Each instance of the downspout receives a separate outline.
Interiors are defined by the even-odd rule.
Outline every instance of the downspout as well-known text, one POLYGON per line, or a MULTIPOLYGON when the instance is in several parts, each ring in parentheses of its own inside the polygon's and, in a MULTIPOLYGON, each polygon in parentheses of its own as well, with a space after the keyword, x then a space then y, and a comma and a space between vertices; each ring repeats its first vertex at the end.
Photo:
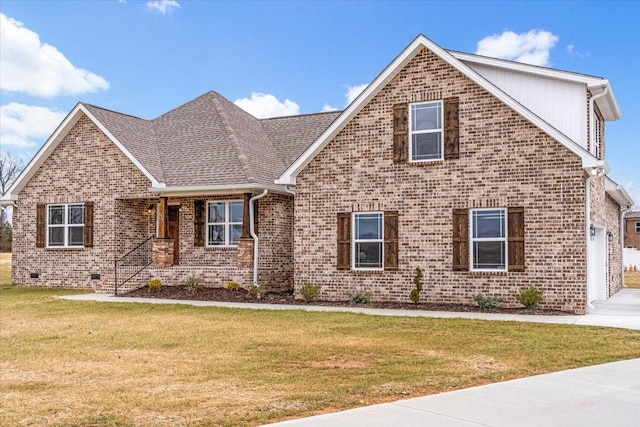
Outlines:
POLYGON ((258 269, 259 239, 255 232, 255 226, 254 201, 255 201, 267 195, 268 191, 266 188, 262 193, 258 195, 251 198, 249 202, 250 212, 250 234, 254 241, 253 262, 253 284, 257 286, 258 280, 258 269))
POLYGON ((591 289, 590 264, 590 250, 591 228, 591 199, 590 184, 592 180, 598 177, 600 173, 598 168, 594 168, 589 171, 589 175, 585 181, 585 228, 586 246, 585 250, 586 262, 586 286, 587 306, 592 309, 595 308, 591 303, 591 297, 590 293, 591 289))
POLYGON ((603 92, 597 95, 592 96, 589 101, 589 131, 590 148, 589 152, 595 155, 595 141, 594 128, 595 130, 594 121, 595 113, 594 108, 594 104, 595 100, 601 97, 606 95, 608 93, 608 89, 605 85, 603 92))

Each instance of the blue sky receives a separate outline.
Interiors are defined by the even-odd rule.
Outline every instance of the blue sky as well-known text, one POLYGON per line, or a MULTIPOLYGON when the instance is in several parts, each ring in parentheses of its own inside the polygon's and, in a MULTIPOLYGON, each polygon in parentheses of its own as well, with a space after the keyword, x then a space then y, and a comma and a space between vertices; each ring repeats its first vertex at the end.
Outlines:
POLYGON ((487 54, 609 78, 624 117, 606 126, 606 158, 612 169, 611 177, 625 186, 640 206, 640 50, 640 2, 364 2, 221 2, 176 0, 28 1, 3 0, 0 4, 0 31, 0 150, 29 160, 78 100, 136 116, 151 119, 212 89, 258 116, 310 113, 335 108, 340 109, 382 70, 420 33, 447 49, 476 53, 482 40, 487 54))

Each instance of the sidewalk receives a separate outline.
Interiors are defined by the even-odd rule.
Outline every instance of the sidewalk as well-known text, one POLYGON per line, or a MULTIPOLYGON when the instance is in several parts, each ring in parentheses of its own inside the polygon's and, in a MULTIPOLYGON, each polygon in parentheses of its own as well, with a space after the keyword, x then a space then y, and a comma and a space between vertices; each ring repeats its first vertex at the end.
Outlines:
POLYGON ((512 321, 613 327, 640 330, 640 289, 623 289, 608 300, 595 303, 597 307, 585 315, 552 316, 548 315, 525 315, 473 312, 452 312, 380 309, 361 307, 304 306, 271 304, 240 303, 143 298, 117 297, 109 294, 83 294, 59 297, 62 299, 89 301, 142 303, 163 304, 182 304, 205 307, 220 307, 250 309, 288 310, 298 310, 328 312, 349 312, 387 316, 427 317, 438 318, 458 318, 503 321, 512 321))
POLYGON ((456 427, 488 426, 493 427, 556 427, 591 427, 601 426, 634 427, 640 424, 640 358, 627 361, 617 362, 542 375, 418 398, 358 408, 346 411, 272 424, 269 426, 290 427, 386 427, 391 426, 414 427, 423 426, 456 427))

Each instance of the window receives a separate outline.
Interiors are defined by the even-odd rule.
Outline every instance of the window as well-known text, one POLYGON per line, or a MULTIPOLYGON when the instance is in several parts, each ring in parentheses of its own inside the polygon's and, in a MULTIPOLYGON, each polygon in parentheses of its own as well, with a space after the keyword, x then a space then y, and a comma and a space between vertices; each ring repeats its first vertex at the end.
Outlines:
POLYGON ((353 269, 383 269, 383 214, 379 212, 375 213, 353 213, 353 220, 354 227, 353 232, 353 269))
POLYGON ((48 205, 47 210, 47 247, 80 247, 84 246, 84 216, 85 210, 83 204, 63 204, 59 205, 48 205))
POLYGON ((410 158, 413 162, 443 160, 443 141, 442 108, 442 101, 436 101, 427 103, 411 104, 409 107, 410 133, 410 158))
POLYGON ((636 233, 640 233, 640 221, 636 221, 635 226, 635 231, 636 233))
POLYGON ((239 238, 242 234, 243 215, 244 205, 243 201, 230 201, 226 202, 208 202, 207 229, 207 246, 237 246, 239 238))
POLYGON ((505 209, 473 209, 471 212, 471 256, 470 254, 472 270, 494 270, 507 271, 507 218, 505 209))

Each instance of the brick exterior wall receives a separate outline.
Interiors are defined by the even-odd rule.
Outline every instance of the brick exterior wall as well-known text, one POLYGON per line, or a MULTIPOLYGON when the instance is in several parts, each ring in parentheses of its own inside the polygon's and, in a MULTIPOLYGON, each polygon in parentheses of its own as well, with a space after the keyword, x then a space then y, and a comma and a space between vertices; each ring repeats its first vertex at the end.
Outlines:
MULTIPOLYGON (((157 204, 157 198, 149 193, 150 182, 144 175, 89 119, 83 116, 69 132, 22 190, 13 217, 14 229, 12 278, 14 283, 22 285, 91 288, 101 292, 114 292, 114 262, 156 232, 156 209, 148 213, 148 206, 157 204), (36 203, 80 203, 94 201, 94 246, 90 248, 64 249, 36 248, 36 203), (100 274, 100 280, 90 280, 93 273, 100 274), (29 273, 39 273, 39 278, 31 279, 29 273)), ((191 275, 201 276, 206 286, 223 286, 232 279, 244 284, 252 281, 253 268, 238 269, 238 249, 233 247, 194 247, 194 197, 184 198, 169 198, 168 203, 180 205, 179 222, 180 265, 165 269, 149 268, 125 285, 122 291, 145 285, 151 277, 160 277, 165 284, 178 284, 191 275)), ((270 290, 293 289, 292 244, 293 201, 291 196, 270 194, 258 201, 259 220, 257 233, 260 239, 259 274, 258 281, 270 290)), ((227 196, 203 196, 196 199, 210 201, 242 200, 242 195, 227 196)))
POLYGON ((585 181, 580 160, 561 145, 433 54, 424 48, 393 80, 388 83, 297 177, 295 208, 295 286, 308 281, 322 286, 322 298, 345 300, 352 291, 370 291, 376 300, 408 301, 415 267, 424 269, 425 301, 469 304, 476 293, 504 298, 507 306, 518 306, 515 296, 519 289, 531 285, 546 291, 543 307, 582 313, 586 308, 584 215, 585 181), (475 207, 525 207, 525 272, 479 273, 452 270, 452 209, 475 207), (452 97, 460 97, 460 158, 441 162, 414 164, 393 162, 393 133, 392 108, 394 104, 452 97), (336 271, 336 217, 339 212, 398 210, 399 214, 399 271, 336 271))
POLYGON ((624 247, 635 247, 636 249, 640 249, 640 232, 636 232, 636 222, 640 223, 640 217, 636 218, 629 218, 625 219, 624 228, 625 237, 624 238, 624 247))

